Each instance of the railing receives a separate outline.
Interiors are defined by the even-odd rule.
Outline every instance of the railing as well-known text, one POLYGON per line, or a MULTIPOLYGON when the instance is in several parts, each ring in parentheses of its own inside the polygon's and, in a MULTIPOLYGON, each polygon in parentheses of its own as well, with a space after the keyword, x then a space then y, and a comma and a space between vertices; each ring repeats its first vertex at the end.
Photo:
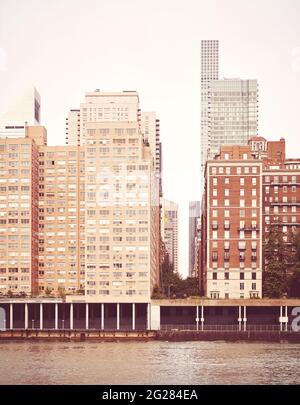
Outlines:
MULTIPOLYGON (((164 331, 197 331, 195 330, 204 331, 253 331, 263 332, 276 331, 280 331, 280 325, 263 325, 265 324, 257 325, 247 324, 245 329, 243 322, 241 325, 236 324, 232 325, 202 325, 199 321, 198 330, 196 324, 165 324, 161 325, 160 329, 164 331)), ((293 332, 293 331, 290 325, 286 326, 285 324, 282 324, 282 331, 286 331, 293 332)))

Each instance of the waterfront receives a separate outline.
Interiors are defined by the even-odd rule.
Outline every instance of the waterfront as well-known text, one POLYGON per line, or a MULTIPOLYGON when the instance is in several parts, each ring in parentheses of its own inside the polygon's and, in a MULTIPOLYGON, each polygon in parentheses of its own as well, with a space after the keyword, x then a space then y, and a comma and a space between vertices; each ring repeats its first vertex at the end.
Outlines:
POLYGON ((9 342, 0 344, 0 384, 143 384, 294 384, 300 384, 299 360, 300 354, 300 344, 276 343, 243 343, 207 342, 172 342, 152 341, 147 343, 141 342, 106 342, 102 343, 90 342, 67 343, 57 342, 34 343, 30 342, 9 342))

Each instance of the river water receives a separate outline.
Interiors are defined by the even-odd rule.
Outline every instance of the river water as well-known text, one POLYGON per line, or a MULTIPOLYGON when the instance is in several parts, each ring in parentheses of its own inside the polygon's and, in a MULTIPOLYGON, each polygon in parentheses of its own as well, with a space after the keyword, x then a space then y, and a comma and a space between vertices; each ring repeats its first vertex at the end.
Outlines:
POLYGON ((75 343, 47 342, 43 343, 19 342, 0 343, 0 384, 154 384, 290 384, 300 384, 300 370, 299 366, 300 352, 300 344, 276 343, 255 343, 197 342, 170 342, 152 341, 150 342, 107 342, 99 343, 91 342, 75 343))

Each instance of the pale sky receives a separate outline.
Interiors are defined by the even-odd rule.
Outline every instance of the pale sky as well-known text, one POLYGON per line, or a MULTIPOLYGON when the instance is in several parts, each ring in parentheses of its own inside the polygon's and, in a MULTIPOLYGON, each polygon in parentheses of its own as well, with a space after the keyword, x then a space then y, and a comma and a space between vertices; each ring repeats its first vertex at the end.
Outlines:
POLYGON ((63 144, 65 135, 65 119, 68 109, 78 107, 86 92, 98 88, 103 91, 138 90, 143 111, 156 111, 161 123, 161 139, 163 143, 163 181, 165 198, 179 202, 179 271, 186 276, 188 271, 188 201, 200 199, 200 39, 220 39, 220 77, 256 78, 259 82, 259 134, 270 139, 286 138, 288 157, 300 157, 300 104, 299 100, 300 84, 300 0, 290 0, 129 0, 0 0, 0 112, 23 89, 32 85, 36 86, 42 97, 42 123, 48 129, 48 144, 63 144))

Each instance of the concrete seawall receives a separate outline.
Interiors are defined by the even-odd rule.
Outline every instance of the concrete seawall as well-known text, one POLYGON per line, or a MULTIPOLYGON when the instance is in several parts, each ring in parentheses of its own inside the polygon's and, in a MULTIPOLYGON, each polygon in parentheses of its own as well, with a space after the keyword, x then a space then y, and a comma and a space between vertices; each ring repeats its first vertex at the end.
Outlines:
POLYGON ((190 341, 226 341, 230 342, 239 341, 246 341, 253 342, 257 341, 276 342, 286 341, 292 343, 300 343, 300 333, 283 331, 186 331, 182 330, 170 331, 108 331, 86 330, 8 330, 6 331, 0 331, 0 342, 11 341, 40 341, 53 341, 74 342, 93 341, 97 342, 108 341, 145 341, 156 340, 177 342, 190 341))

